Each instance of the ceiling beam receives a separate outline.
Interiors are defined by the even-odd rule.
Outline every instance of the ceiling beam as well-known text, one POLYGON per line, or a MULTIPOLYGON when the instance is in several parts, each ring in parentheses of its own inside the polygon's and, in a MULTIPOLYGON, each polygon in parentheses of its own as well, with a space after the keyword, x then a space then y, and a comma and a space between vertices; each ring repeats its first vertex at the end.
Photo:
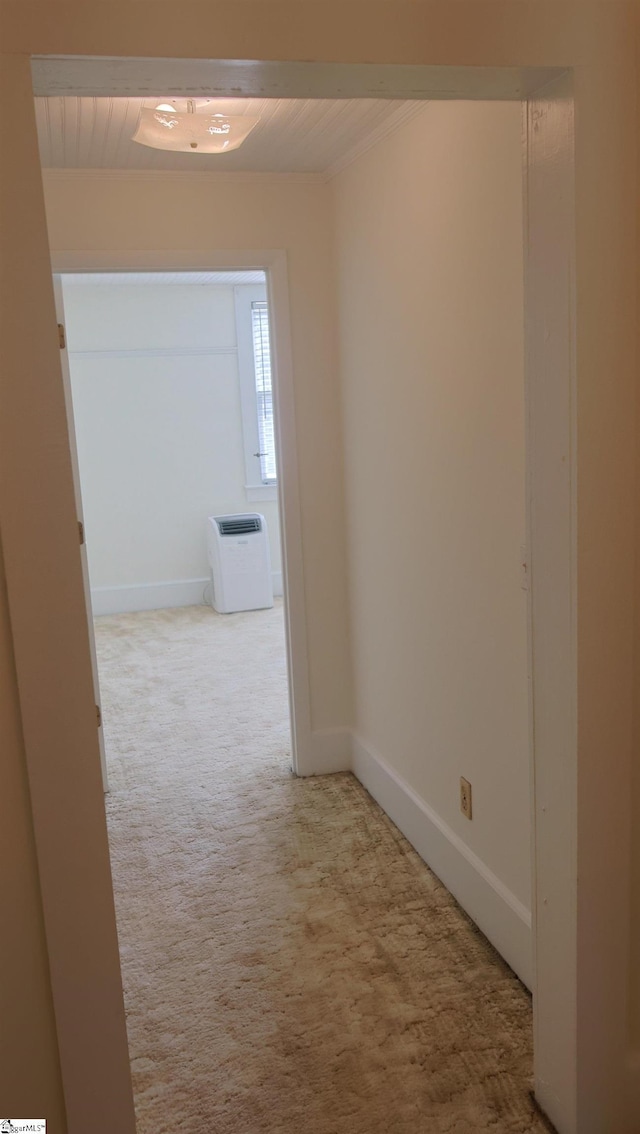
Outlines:
POLYGON ((358 64, 224 60, 118 58, 63 56, 34 56, 31 63, 35 96, 67 95, 105 97, 199 96, 273 98, 341 98, 521 100, 541 88, 562 72, 556 68, 518 68, 454 67, 384 64, 358 64))

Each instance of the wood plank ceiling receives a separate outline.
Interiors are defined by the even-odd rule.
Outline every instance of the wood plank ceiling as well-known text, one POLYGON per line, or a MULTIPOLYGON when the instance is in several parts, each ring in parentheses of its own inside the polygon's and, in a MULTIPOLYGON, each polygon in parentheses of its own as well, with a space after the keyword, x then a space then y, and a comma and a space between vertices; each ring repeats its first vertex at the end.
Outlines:
POLYGON ((219 99, 210 101, 206 111, 259 116, 259 122, 242 146, 229 154, 205 154, 175 153, 152 149, 131 141, 142 107, 152 107, 165 100, 161 98, 71 97, 52 96, 35 99, 42 168, 121 169, 291 173, 330 175, 425 108, 425 102, 375 99, 219 99))

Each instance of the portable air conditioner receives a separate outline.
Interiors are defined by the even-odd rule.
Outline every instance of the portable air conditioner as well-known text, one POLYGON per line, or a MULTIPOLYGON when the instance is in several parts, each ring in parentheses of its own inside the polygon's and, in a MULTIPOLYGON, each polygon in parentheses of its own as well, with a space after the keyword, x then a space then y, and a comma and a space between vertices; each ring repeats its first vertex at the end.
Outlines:
POLYGON ((212 605, 217 612, 225 613, 273 607, 273 591, 270 556, 267 528, 264 516, 256 513, 209 516, 208 523, 208 551, 212 584, 212 605))

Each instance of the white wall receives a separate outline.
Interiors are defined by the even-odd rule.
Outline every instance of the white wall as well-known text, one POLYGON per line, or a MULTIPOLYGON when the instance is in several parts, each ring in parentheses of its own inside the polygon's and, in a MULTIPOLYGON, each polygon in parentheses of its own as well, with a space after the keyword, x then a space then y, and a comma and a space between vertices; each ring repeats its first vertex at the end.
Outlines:
MULTIPOLYGON (((518 104, 432 103, 398 133, 356 161, 334 179, 345 450, 345 483, 355 708, 356 768, 402 826, 403 807, 394 814, 391 796, 399 778, 425 808, 421 838, 429 829, 441 848, 423 847, 450 887, 476 915, 474 885, 465 879, 471 865, 487 901, 505 909, 478 919, 526 980, 531 977, 527 923, 531 889, 530 847, 526 617, 526 594, 521 588, 520 551, 525 535, 521 112, 518 104), (473 818, 470 823, 459 810, 459 776, 473 783, 473 818), (502 915, 512 927, 493 925, 502 915), (375 757, 387 767, 383 779, 375 757)), ((405 790, 404 809, 415 807, 405 790)))
POLYGON ((206 517, 215 513, 261 511, 267 519, 276 591, 281 592, 280 538, 277 501, 247 502, 233 289, 232 285, 172 284, 99 284, 67 282, 64 286, 65 314, 90 575, 96 613, 201 601, 209 571, 206 550, 206 517))

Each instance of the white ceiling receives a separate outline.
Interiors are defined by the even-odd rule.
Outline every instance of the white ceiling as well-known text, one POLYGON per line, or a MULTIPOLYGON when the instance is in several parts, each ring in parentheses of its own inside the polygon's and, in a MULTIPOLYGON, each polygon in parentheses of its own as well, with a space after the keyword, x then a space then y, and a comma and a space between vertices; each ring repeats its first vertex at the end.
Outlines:
POLYGON ((204 154, 176 153, 152 149, 132 141, 141 107, 153 107, 165 98, 73 97, 50 96, 35 99, 41 161, 43 168, 125 169, 332 174, 424 108, 425 101, 370 99, 219 99, 211 101, 206 110, 260 116, 258 124, 240 148, 228 154, 204 154))
POLYGON ((101 286, 162 284, 167 285, 209 285, 214 284, 233 285, 264 283, 266 278, 263 270, 254 270, 250 271, 231 271, 205 272, 201 271, 183 272, 155 272, 63 273, 64 287, 74 286, 97 285, 101 286))

